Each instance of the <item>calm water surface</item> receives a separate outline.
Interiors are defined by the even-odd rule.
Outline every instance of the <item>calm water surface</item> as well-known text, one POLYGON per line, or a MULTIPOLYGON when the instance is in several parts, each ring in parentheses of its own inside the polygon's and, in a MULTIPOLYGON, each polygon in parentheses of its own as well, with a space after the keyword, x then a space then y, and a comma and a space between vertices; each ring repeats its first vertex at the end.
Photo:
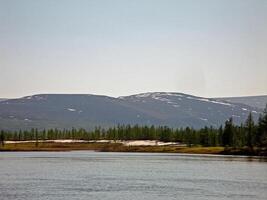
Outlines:
POLYGON ((202 199, 207 200, 221 199, 263 200, 267 200, 267 163, 263 160, 238 157, 210 156, 204 156, 173 154, 129 153, 104 153, 85 151, 76 151, 72 152, 0 152, 0 200, 69 200, 85 200, 89 199, 102 200, 171 200, 175 199, 190 200, 202 199))

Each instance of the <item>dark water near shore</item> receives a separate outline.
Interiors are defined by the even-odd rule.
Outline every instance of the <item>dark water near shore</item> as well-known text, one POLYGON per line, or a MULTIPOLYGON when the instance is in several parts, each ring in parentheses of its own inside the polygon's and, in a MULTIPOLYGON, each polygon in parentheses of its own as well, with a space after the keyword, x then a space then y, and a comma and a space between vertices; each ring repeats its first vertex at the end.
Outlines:
POLYGON ((239 157, 215 156, 205 156, 172 154, 138 153, 104 153, 85 151, 76 151, 72 152, 0 152, 0 200, 51 200, 85 200, 89 199, 96 200, 169 200, 177 199, 190 200, 202 199, 207 200, 221 199, 263 200, 267 200, 267 164, 264 160, 239 157))

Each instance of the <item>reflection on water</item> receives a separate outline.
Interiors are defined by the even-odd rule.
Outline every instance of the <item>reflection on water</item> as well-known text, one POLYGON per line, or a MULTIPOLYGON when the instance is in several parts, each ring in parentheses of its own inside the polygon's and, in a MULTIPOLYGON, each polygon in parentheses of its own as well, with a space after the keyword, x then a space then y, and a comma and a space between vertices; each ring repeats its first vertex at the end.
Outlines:
POLYGON ((77 151, 73 152, 0 152, 0 199, 7 200, 25 199, 30 200, 37 199, 44 200, 51 199, 55 200, 62 199, 93 199, 110 200, 119 199, 123 200, 128 199, 135 200, 184 199, 188 200, 203 199, 236 199, 249 200, 254 199, 258 200, 263 199, 267 199, 267 164, 266 159, 254 157, 218 156, 176 154, 130 153, 104 153, 85 151, 77 151))

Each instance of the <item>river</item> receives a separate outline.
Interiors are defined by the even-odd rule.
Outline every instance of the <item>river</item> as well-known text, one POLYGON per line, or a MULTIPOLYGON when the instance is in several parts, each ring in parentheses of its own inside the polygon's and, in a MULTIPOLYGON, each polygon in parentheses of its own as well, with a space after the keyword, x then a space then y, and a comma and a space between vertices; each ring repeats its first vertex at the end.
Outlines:
POLYGON ((267 200, 267 164, 266 160, 255 158, 228 156, 219 156, 176 154, 136 153, 110 153, 87 151, 73 151, 71 152, 0 152, 0 200, 85 200, 89 199, 96 200, 172 200, 176 199, 187 200, 212 200, 216 199, 223 200, 229 199, 238 200, 267 200))

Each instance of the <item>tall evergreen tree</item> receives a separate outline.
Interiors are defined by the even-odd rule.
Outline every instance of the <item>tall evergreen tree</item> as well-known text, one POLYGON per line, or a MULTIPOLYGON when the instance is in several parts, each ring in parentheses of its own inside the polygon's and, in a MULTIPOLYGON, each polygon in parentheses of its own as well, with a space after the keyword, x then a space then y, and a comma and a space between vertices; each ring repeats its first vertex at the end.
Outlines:
POLYGON ((260 146, 267 146, 267 103, 266 106, 263 112, 263 115, 260 115, 258 124, 258 128, 257 132, 256 141, 260 146))
POLYGON ((222 137, 222 142, 223 146, 232 146, 233 142, 233 121, 232 116, 230 119, 225 122, 225 126, 222 137))
POLYGON ((0 142, 1 146, 4 146, 5 140, 5 135, 4 131, 1 131, 0 136, 0 142))
POLYGON ((254 135, 255 127, 252 115, 252 113, 250 112, 247 119, 245 123, 246 137, 247 144, 246 145, 251 148, 253 148, 254 140, 254 135))

